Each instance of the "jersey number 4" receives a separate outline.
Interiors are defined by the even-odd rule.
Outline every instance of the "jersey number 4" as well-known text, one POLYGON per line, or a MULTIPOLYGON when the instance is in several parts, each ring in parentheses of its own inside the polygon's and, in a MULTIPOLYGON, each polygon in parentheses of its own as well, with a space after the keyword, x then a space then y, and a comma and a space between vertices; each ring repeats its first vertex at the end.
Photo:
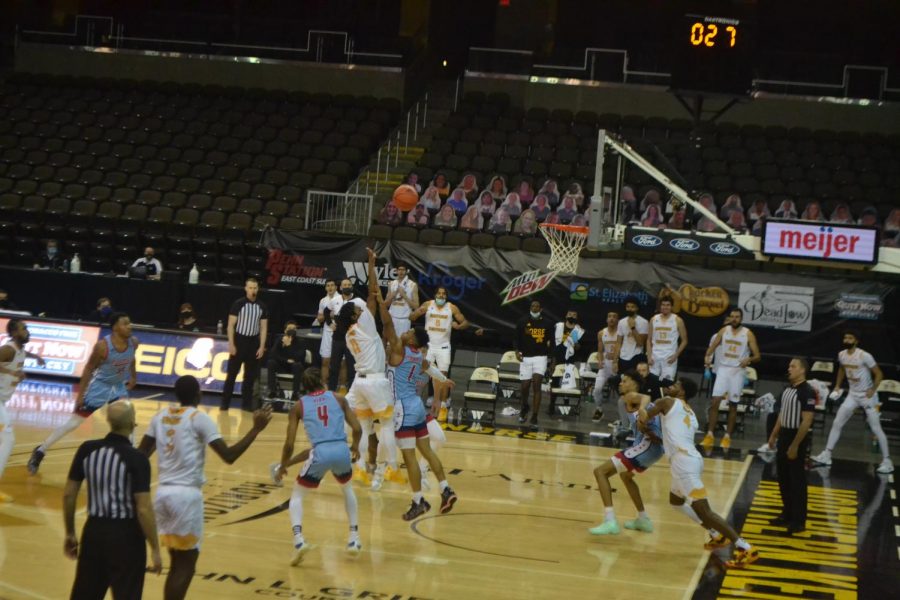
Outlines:
POLYGON ((329 418, 328 413, 328 407, 325 405, 318 405, 317 408, 317 415, 318 419, 322 422, 324 427, 327 427, 329 418))

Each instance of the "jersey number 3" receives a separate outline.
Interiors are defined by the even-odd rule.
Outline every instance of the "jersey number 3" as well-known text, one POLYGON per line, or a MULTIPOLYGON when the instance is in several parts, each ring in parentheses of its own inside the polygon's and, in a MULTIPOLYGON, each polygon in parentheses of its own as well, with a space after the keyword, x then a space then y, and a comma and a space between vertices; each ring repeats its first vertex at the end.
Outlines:
POLYGON ((328 409, 326 405, 318 405, 317 408, 317 415, 318 419, 322 422, 324 427, 327 427, 329 418, 328 415, 328 409))

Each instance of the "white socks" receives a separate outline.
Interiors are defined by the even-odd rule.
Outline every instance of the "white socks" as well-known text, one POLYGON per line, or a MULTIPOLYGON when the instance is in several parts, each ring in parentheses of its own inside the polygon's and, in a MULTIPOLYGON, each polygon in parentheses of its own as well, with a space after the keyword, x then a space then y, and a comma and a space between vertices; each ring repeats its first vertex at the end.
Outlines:
POLYGON ((392 423, 389 419, 389 423, 383 423, 379 429, 378 437, 380 446, 383 446, 387 456, 388 465, 394 470, 398 470, 397 453, 397 447, 392 423))
POLYGON ((39 448, 42 453, 46 454, 50 447, 60 440, 63 437, 67 435, 79 427, 87 418, 77 415, 72 415, 68 421, 53 431, 47 439, 43 442, 39 448))
POLYGON ((0 425, 3 429, 0 433, 0 478, 2 478, 3 473, 14 446, 15 439, 13 431, 7 426, 0 425))
POLYGON ((345 507, 348 517, 350 527, 352 532, 356 527, 358 530, 358 506, 357 499, 353 490, 352 486, 349 482, 341 485, 341 489, 344 496, 345 507))
POLYGON ((304 543, 302 532, 303 506, 303 496, 306 490, 300 485, 295 482, 289 504, 289 513, 291 521, 294 538, 294 542, 295 546, 304 543))
POLYGON ((616 520, 615 516, 614 509, 613 507, 605 507, 604 511, 605 513, 605 519, 604 517, 605 522, 609 522, 614 521, 616 520))

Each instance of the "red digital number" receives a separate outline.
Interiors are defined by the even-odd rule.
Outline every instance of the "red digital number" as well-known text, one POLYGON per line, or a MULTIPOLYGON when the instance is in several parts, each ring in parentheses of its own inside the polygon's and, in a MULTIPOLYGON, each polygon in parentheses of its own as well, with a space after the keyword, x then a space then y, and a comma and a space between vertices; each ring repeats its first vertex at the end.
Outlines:
POLYGON ((317 415, 318 419, 322 422, 325 427, 327 427, 329 418, 328 415, 328 410, 326 405, 317 405, 317 415))

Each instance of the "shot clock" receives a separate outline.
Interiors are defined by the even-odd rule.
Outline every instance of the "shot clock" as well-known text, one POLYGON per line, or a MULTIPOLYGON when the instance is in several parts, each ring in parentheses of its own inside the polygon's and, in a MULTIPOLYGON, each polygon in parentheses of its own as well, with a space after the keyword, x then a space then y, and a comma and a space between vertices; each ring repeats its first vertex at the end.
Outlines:
POLYGON ((673 42, 672 89, 676 91, 709 92, 731 95, 745 95, 749 93, 752 79, 752 61, 754 42, 754 28, 750 19, 733 16, 690 13, 677 20, 673 29, 673 42))

